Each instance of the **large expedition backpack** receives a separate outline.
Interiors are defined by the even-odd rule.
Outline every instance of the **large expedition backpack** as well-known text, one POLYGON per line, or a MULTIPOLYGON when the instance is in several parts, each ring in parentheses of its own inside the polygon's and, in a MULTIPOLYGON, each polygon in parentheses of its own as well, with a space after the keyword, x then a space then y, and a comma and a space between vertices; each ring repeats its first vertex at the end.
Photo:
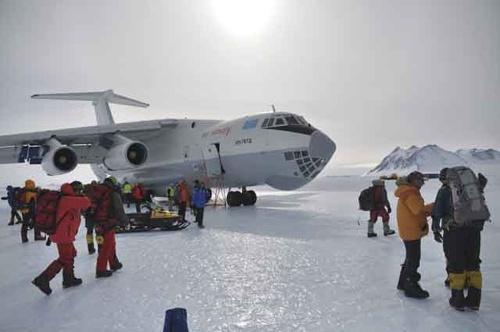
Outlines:
POLYGON ((34 219, 36 228, 45 233, 49 235, 55 235, 58 224, 58 220, 56 220, 56 217, 59 201, 61 197, 61 193, 58 191, 44 189, 46 190, 42 190, 38 196, 35 213, 34 219))
POLYGON ((447 175, 452 194, 453 214, 454 224, 458 226, 465 226, 472 225, 479 222, 484 222, 490 218, 490 213, 486 204, 484 196, 478 180, 475 174, 470 168, 462 166, 448 168, 447 175))
POLYGON ((363 211, 369 211, 374 209, 375 207, 375 190, 374 192, 375 187, 371 186, 367 188, 363 190, 362 190, 358 198, 359 205, 359 209, 363 211))
POLYGON ((99 184, 94 188, 93 193, 94 216, 97 222, 106 222, 110 218, 111 210, 111 196, 113 192, 113 188, 110 188, 103 184, 99 184))

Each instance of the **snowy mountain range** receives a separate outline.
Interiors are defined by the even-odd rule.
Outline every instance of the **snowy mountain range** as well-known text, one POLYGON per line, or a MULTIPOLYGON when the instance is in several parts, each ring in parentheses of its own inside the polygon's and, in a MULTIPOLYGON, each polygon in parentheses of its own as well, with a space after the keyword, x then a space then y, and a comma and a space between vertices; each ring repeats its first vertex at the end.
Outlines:
POLYGON ((383 159, 381 163, 365 174, 372 175, 382 173, 393 173, 410 172, 414 170, 418 170, 424 172, 438 172, 442 168, 462 165, 472 167, 478 164, 500 164, 500 152, 493 149, 461 149, 453 152, 445 150, 436 145, 427 145, 420 148, 415 146, 405 149, 398 147, 383 159))

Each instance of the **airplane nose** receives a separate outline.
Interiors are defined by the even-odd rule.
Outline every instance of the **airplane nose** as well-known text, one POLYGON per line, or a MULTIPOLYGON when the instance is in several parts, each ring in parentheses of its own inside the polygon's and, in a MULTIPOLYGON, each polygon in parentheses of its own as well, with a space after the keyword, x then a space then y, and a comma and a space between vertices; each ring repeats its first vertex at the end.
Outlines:
POLYGON ((315 158, 319 158, 323 161, 322 164, 326 165, 333 155, 336 149, 335 143, 326 135, 322 131, 316 130, 311 136, 309 148, 309 153, 311 157, 315 158))

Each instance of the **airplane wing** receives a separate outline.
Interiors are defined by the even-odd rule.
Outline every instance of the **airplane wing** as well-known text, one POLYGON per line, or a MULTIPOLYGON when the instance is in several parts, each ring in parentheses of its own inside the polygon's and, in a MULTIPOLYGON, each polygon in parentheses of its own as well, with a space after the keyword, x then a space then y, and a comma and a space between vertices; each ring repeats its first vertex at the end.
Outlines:
POLYGON ((140 140, 156 132, 169 128, 173 128, 177 126, 177 120, 174 119, 170 120, 158 120, 84 127, 7 135, 0 136, 0 164, 16 163, 21 162, 29 162, 33 164, 40 164, 43 157, 54 143, 57 142, 57 146, 61 145, 69 147, 75 151, 78 163, 97 163, 101 162, 108 151, 116 142, 116 138, 140 140))

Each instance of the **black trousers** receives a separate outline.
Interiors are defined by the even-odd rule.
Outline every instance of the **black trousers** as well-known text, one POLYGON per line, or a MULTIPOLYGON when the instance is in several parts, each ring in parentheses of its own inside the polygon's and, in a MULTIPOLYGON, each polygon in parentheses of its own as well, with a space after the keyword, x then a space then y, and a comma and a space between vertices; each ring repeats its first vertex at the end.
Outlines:
POLYGON ((17 210, 17 209, 12 208, 14 209, 11 209, 11 214, 10 223, 13 223, 15 218, 16 220, 17 218, 17 222, 22 222, 22 219, 17 210))
POLYGON ((406 241, 403 241, 405 246, 405 260, 403 266, 403 274, 406 279, 415 280, 420 263, 421 255, 421 240, 406 241))
POLYGON ((446 257, 448 261, 447 269, 449 273, 462 273, 465 271, 478 271, 480 268, 481 259, 480 261, 481 229, 471 227, 471 228, 450 229, 446 235, 446 240, 443 245, 446 257))
POLYGON ((186 208, 186 202, 179 202, 178 207, 178 213, 181 218, 181 220, 185 220, 186 208))
MULTIPOLYGON (((21 236, 23 240, 27 240, 27 233, 31 222, 33 222, 33 213, 29 212, 27 213, 22 213, 22 221, 21 232, 21 236)), ((41 236, 41 232, 35 226, 34 229, 35 237, 37 237, 41 236)))
POLYGON ((201 226, 203 225, 204 209, 205 208, 194 208, 195 218, 195 222, 199 225, 197 226, 201 226))

